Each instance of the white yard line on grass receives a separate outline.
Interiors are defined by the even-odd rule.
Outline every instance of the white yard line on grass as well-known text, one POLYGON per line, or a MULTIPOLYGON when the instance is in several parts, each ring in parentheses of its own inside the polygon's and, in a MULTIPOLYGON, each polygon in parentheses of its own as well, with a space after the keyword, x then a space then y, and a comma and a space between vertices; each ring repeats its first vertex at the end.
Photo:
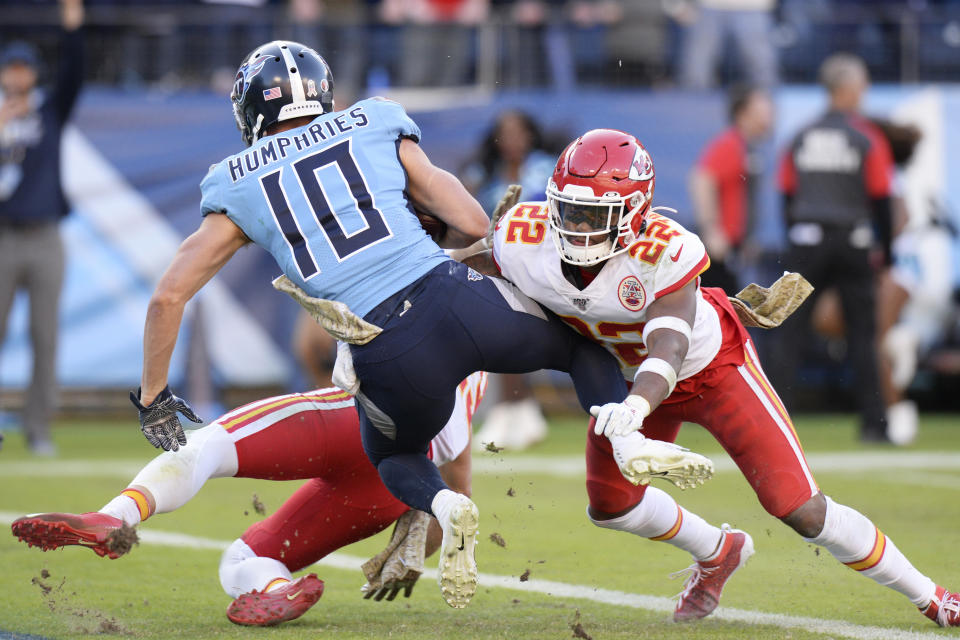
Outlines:
MULTIPOLYGON (((960 452, 904 451, 878 452, 815 453, 805 456, 814 472, 859 473, 873 471, 886 471, 908 470, 927 472, 938 470, 953 471, 960 469, 960 452)), ((112 477, 131 480, 148 461, 120 460, 31 460, 0 462, 0 477, 112 477)), ((583 456, 548 456, 514 455, 506 456, 476 451, 473 456, 473 473, 479 475, 540 474, 561 477, 583 476, 586 471, 583 456)), ((914 476, 914 484, 925 484, 927 479, 933 487, 960 488, 960 482, 952 482, 950 478, 928 473, 919 473, 914 476)), ((718 473, 738 471, 732 460, 723 453, 715 454, 715 468, 718 473)), ((898 483, 904 481, 904 476, 896 475, 898 483)))
MULTIPOLYGON (((794 616, 724 607, 720 607, 711 615, 712 619, 756 625, 765 625, 788 629, 797 629, 859 640, 933 640, 943 637, 937 633, 913 632, 884 627, 859 625, 838 620, 829 620, 800 616, 794 616)), ((480 583, 485 587, 501 588, 556 597, 586 600, 604 604, 667 613, 672 612, 675 602, 669 598, 629 593, 595 587, 536 579, 520 582, 518 577, 480 573, 480 583)), ((142 542, 153 545, 223 551, 231 542, 142 528, 138 532, 142 542)), ((366 559, 339 553, 333 553, 315 564, 346 570, 357 570, 366 559)), ((0 511, 0 523, 7 525, 22 514, 0 511)), ((427 568, 422 576, 431 583, 436 581, 436 570, 427 568)))

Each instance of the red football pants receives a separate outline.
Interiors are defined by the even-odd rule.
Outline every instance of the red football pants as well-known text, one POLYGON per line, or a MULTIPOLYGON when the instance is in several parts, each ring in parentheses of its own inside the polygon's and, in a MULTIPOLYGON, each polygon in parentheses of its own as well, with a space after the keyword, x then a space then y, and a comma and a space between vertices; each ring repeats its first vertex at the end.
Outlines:
POLYGON ((302 394, 293 394, 251 404, 231 412, 219 420, 235 440, 238 459, 238 477, 284 480, 309 479, 272 515, 248 528, 242 538, 258 556, 272 558, 284 563, 293 572, 315 562, 337 549, 370 536, 386 528, 409 508, 388 493, 363 450, 360 438, 358 417, 351 396, 335 389, 302 394))
MULTIPOLYGON (((644 421, 642 432, 646 437, 671 442, 675 441, 682 422, 698 423, 708 430, 730 455, 755 491, 761 504, 771 515, 780 518, 794 511, 819 491, 805 458, 790 418, 762 370, 751 341, 743 342, 745 359, 742 365, 727 364, 704 370, 693 378, 702 377, 706 382, 676 401, 662 404, 644 421)), ((641 501, 646 487, 633 485, 624 478, 612 456, 610 442, 605 436, 596 436, 590 427, 587 442, 587 491, 591 507, 596 511, 611 514, 626 510, 641 501)))

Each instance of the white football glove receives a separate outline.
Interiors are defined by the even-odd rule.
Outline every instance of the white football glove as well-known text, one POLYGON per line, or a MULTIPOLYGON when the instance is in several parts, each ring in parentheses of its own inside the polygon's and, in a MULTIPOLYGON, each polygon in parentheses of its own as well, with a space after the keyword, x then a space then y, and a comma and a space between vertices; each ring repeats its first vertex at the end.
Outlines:
POLYGON ((651 413, 650 403, 640 395, 629 395, 622 403, 608 403, 601 406, 594 405, 590 409, 590 414, 596 418, 594 429, 596 435, 603 435, 607 437, 616 436, 624 436, 641 429, 645 418, 651 413))

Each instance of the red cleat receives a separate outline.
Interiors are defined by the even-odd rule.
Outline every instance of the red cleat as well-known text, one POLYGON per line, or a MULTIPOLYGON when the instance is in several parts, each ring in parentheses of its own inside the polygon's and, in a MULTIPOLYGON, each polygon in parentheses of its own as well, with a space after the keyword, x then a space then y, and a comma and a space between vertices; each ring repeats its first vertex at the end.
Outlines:
POLYGON ((227 618, 235 624, 250 626, 273 626, 300 617, 318 601, 323 593, 324 583, 313 573, 266 593, 257 591, 242 594, 231 603, 227 610, 227 618))
POLYGON ((745 532, 733 529, 724 523, 721 550, 715 559, 696 563, 687 569, 691 573, 684 585, 684 589, 679 595, 679 600, 674 612, 674 621, 680 622, 703 618, 710 614, 717 606, 724 586, 729 579, 754 553, 754 546, 751 536, 745 532))
POLYGON ((116 559, 128 552, 136 540, 136 535, 131 527, 126 527, 120 519, 98 512, 91 512, 82 514, 56 513, 35 514, 22 517, 12 523, 11 528, 14 535, 31 546, 35 546, 47 551, 70 545, 80 545, 91 549, 100 556, 116 559), (122 529, 133 535, 122 535, 122 529))
POLYGON ((935 622, 942 627, 955 627, 960 626, 960 594, 947 591, 944 587, 937 586, 934 598, 925 608, 919 609, 924 615, 935 622))

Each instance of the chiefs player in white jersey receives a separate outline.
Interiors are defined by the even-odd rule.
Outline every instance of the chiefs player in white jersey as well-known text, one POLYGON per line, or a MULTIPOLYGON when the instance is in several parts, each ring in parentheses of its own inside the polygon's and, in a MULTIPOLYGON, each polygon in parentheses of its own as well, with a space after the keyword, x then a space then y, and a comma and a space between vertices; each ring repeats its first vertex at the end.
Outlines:
MULTIPOLYGON (((211 477, 240 477, 279 480, 309 479, 273 515, 253 525, 223 553, 220 565, 220 583, 234 600, 227 609, 228 619, 241 625, 270 626, 299 617, 319 600, 324 583, 312 573, 295 580, 291 573, 307 567, 337 549, 377 533, 402 517, 429 515, 412 511, 388 492, 363 450, 354 398, 338 388, 331 388, 264 399, 231 411, 204 428, 189 432, 188 443, 177 452, 167 451, 149 462, 122 493, 99 511, 81 514, 50 513, 25 516, 11 524, 15 536, 46 551, 68 545, 88 546, 101 556, 117 558, 130 549, 116 538, 122 526, 135 526, 155 513, 168 513, 186 504, 211 477)), ((479 371, 461 382, 450 421, 431 442, 429 453, 450 487, 470 495, 470 438, 472 417, 486 389, 487 374, 479 371)), ((366 585, 368 597, 393 599, 401 589, 408 597, 419 573, 382 571, 376 583, 366 585)), ((433 523, 426 545, 427 556, 439 546, 441 530, 433 523)), ((424 553, 423 536, 418 538, 420 554, 424 553)), ((417 544, 417 540, 403 540, 398 545, 417 544)))
MULTIPOLYGON (((847 566, 907 596, 922 612, 942 626, 960 625, 960 599, 917 571, 894 545, 865 515, 823 496, 807 464, 791 420, 763 372, 749 336, 722 289, 699 288, 699 276, 710 264, 701 239, 650 206, 654 190, 654 164, 636 137, 616 130, 592 130, 570 144, 560 157, 547 189, 547 201, 519 203, 498 221, 492 248, 493 268, 582 333, 606 346, 620 361, 623 373, 634 385, 625 401, 591 409, 596 419, 587 444, 588 515, 596 525, 670 543, 691 553, 695 561, 673 615, 677 621, 702 618, 715 609, 725 582, 754 552, 750 535, 725 525, 719 529, 683 508, 661 489, 626 482, 610 454, 612 444, 638 428, 650 439, 674 441, 683 420, 701 424, 723 445, 754 489, 763 507, 811 542, 822 546, 847 566)), ((490 255, 479 254, 465 261, 482 269, 490 255)))

